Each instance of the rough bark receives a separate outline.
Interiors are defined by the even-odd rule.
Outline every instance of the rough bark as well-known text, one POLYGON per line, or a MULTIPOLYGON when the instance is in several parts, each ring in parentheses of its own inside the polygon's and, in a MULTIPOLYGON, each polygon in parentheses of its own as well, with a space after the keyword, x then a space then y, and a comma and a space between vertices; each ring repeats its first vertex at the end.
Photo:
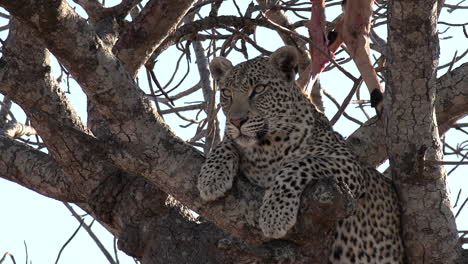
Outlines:
MULTIPOLYGON (((161 193, 152 188, 148 195, 135 195, 133 186, 145 184, 145 179, 134 175, 144 175, 150 181, 161 187, 192 208, 197 209, 210 219, 226 230, 251 242, 263 241, 258 231, 252 229, 245 218, 244 212, 254 212, 253 208, 258 207, 261 200, 261 190, 246 192, 249 196, 237 200, 233 194, 224 201, 206 206, 200 202, 193 179, 203 160, 201 155, 175 137, 159 120, 155 115, 148 117, 153 121, 150 126, 165 129, 156 134, 159 140, 150 140, 151 144, 138 145, 143 141, 133 142, 131 150, 125 146, 126 141, 133 141, 127 137, 120 136, 144 127, 139 119, 135 127, 122 125, 126 120, 118 120, 119 113, 109 113, 110 108, 98 104, 107 96, 111 99, 115 94, 96 93, 93 89, 96 84, 88 81, 86 74, 91 74, 105 82, 111 77, 122 78, 121 67, 90 73, 89 69, 77 68, 73 63, 90 63, 90 67, 102 56, 111 56, 104 50, 92 50, 83 56, 90 59, 86 62, 76 58, 74 53, 61 53, 70 42, 59 42, 61 36, 71 34, 66 27, 59 30, 47 24, 47 19, 42 20, 40 26, 23 19, 28 18, 27 13, 20 13, 19 18, 23 18, 21 23, 25 23, 25 31, 13 29, 6 44, 11 47, 11 51, 3 59, 3 80, 2 92, 10 96, 23 107, 27 114, 31 116, 50 153, 63 170, 63 174, 74 188, 62 189, 65 195, 71 192, 69 197, 60 196, 52 191, 48 185, 37 186, 25 181, 21 183, 46 195, 77 203, 86 209, 122 239, 122 248, 128 248, 127 253, 141 257, 152 252, 141 252, 153 239, 147 238, 149 232, 143 232, 148 221, 135 218, 147 212, 147 208, 141 208, 147 201, 151 202, 151 210, 158 213, 163 212, 161 193), (45 38, 46 45, 58 49, 59 59, 70 68, 79 83, 87 87, 86 92, 114 128, 120 125, 120 130, 112 134, 112 139, 105 141, 95 138, 83 125, 79 120, 51 76, 47 51, 31 38, 24 42, 24 36, 39 35, 37 31, 44 33, 44 27, 52 31, 51 35, 58 34, 58 38, 45 38), (20 50, 38 59, 31 61, 18 55, 20 50), (23 70, 30 70, 29 82, 23 83, 17 81, 28 73, 23 70), (126 247, 124 242, 136 237, 140 244, 126 243, 133 246, 126 247), (136 206, 129 201, 137 200, 140 204, 136 206), (51 98, 42 98, 43 93, 51 98), (46 99, 51 100, 50 108, 46 99), (126 207, 133 208, 130 213, 126 207), (39 81, 40 87, 34 86, 39 81)), ((341 203, 332 203, 319 197, 319 201, 308 208, 331 208, 341 203)), ((61 27, 60 19, 73 17, 73 11, 65 6, 58 6, 57 12, 65 10, 69 12, 56 17, 61 27)), ((126 87, 118 86, 113 88, 138 93, 129 78, 126 87)), ((338 221, 337 214, 328 214, 333 221, 322 221, 332 227, 334 221, 338 221)), ((6 156, 1 156, 6 168, 10 166, 13 161, 6 156)), ((139 111, 131 111, 128 118, 146 114, 139 111)), ((317 187, 320 193, 331 198, 324 189, 317 187)), ((321 228, 317 231, 323 235, 327 234, 326 229, 321 228)), ((91 32, 80 31, 89 34, 83 38, 90 40, 91 32)), ((346 213, 347 203, 340 205, 346 213)), ((270 258, 269 254, 262 254, 260 258, 270 258)), ((305 225, 304 231, 307 226, 317 230, 317 226, 305 225)), ((47 175, 56 175, 53 171, 47 171, 47 175)), ((159 220, 159 217, 153 215, 154 219, 149 222, 159 220)), ((111 65, 117 65, 113 62, 108 58, 111 65)), ((147 108, 139 106, 138 110, 147 108)), ((252 215, 250 221, 256 218, 252 215)), ((13 14, 15 9, 10 10, 13 14)))
MULTIPOLYGON (((456 121, 464 116, 468 113, 468 86, 468 63, 465 63, 452 71, 443 75, 436 80, 436 89, 437 97, 435 102, 435 106, 439 135, 446 133, 456 121)), ((380 142, 385 136, 381 121, 376 118, 372 118, 361 127, 351 134, 347 141, 361 160, 371 166, 376 167, 384 162, 388 158, 384 144, 375 144, 375 142, 380 142)))
POLYGON ((114 48, 114 53, 124 62, 129 73, 134 77, 138 70, 148 59, 154 50, 165 38, 168 34, 174 31, 177 25, 182 19, 195 0, 150 0, 126 32, 121 35, 114 48))
MULTIPOLYGON (((232 263, 238 260, 249 262, 307 261, 317 263, 324 262, 330 237, 326 234, 336 221, 345 216, 354 205, 348 194, 333 182, 319 182, 309 188, 304 197, 298 225, 288 238, 295 242, 266 242, 255 227, 255 213, 261 202, 262 191, 242 180, 237 181, 237 187, 222 200, 206 204, 199 199, 194 180, 204 159, 200 153, 179 139, 170 131, 138 88, 127 68, 127 59, 115 56, 111 51, 111 41, 102 41, 94 28, 62 1, 0 0, 0 4, 20 21, 18 25, 13 25, 0 62, 0 91, 22 106, 49 150, 48 155, 19 143, 8 137, 0 137, 0 177, 14 181, 47 196, 76 203, 94 216, 119 238, 119 245, 126 253, 137 257, 145 263, 181 263, 195 260, 199 263, 232 263), (88 129, 77 116, 50 72, 49 55, 46 46, 72 74, 84 90, 100 119, 106 121, 107 133, 97 133, 97 129, 88 129), (186 220, 175 209, 164 206, 167 192, 186 206, 197 211, 212 223, 197 224, 186 220), (321 249, 314 252, 310 248, 321 249)), ((449 74, 441 77, 437 87, 439 98, 436 102, 439 121, 446 128, 458 117, 467 113, 467 65, 463 65, 449 74)), ((370 133, 380 140, 383 133, 370 126, 362 128, 363 140, 370 133)), ((354 145, 359 153, 366 152, 367 147, 377 145, 376 140, 367 144, 354 145)), ((385 154, 378 152, 378 158, 367 162, 372 163, 385 158, 385 154)), ((153 43, 161 43, 165 36, 152 39, 153 43)))
POLYGON ((25 145, 14 141, 9 137, 0 134, 0 148, 2 149, 0 157, 0 177, 17 183, 30 189, 49 197, 65 201, 76 200, 79 198, 74 196, 73 187, 73 183, 64 174, 60 166, 48 155, 25 145))
MULTIPOLYGON (((10 12, 33 28, 35 32, 43 38, 47 46, 72 73, 80 84, 90 100, 109 123, 114 144, 107 144, 65 126, 60 132, 69 137, 66 146, 54 148, 58 151, 62 150, 66 153, 57 154, 57 159, 68 155, 71 163, 66 167, 72 170, 80 166, 74 157, 79 155, 67 152, 68 150, 79 151, 81 145, 90 146, 82 158, 88 157, 89 153, 98 153, 104 158, 112 160, 113 165, 124 171, 128 170, 145 178, 186 205, 200 213, 225 230, 248 241, 257 242, 264 240, 255 232, 253 232, 241 213, 249 208, 243 200, 230 195, 224 201, 222 207, 217 204, 203 204, 196 189, 194 176, 203 160, 202 155, 176 137, 162 121, 122 66, 97 37, 90 26, 83 20, 65 3, 43 9, 43 2, 25 3, 37 6, 35 9, 23 9, 15 5, 18 1, 8 2, 4 5, 10 12), (237 213, 228 218, 224 217, 230 208, 238 208, 237 213), (31 19, 34 11, 45 18, 41 20, 31 19), (72 142, 75 146, 69 146, 72 142), (75 38, 70 37, 73 33, 75 38)), ((87 169, 79 173, 84 182, 88 177, 99 175, 87 169)), ((107 165, 87 161, 87 164, 97 166, 100 173, 107 169, 107 165)), ((83 187, 83 192, 96 189, 83 187)), ((96 187, 99 183, 99 179, 93 179, 96 187)), ((45 139, 46 146, 49 141, 45 139)))
POLYGON ((446 172, 443 166, 434 162, 443 161, 443 156, 436 117, 436 71, 438 63, 439 49, 437 26, 437 1, 403 1, 389 2, 389 37, 387 79, 387 92, 385 98, 385 106, 384 123, 386 147, 389 157, 392 175, 399 197, 402 211, 403 235, 406 255, 408 263, 455 263, 459 261, 461 250, 459 243, 455 221, 451 208, 446 182, 446 172))

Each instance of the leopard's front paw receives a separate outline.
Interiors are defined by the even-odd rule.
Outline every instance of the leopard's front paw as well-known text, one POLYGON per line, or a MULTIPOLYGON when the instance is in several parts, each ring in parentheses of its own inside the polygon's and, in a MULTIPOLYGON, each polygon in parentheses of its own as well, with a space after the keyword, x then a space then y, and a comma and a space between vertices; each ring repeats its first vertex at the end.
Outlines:
POLYGON ((198 181, 197 187, 200 193, 201 198, 206 201, 210 201, 215 200, 224 195, 232 186, 232 181, 225 180, 221 177, 205 177, 204 175, 200 175, 198 181))
POLYGON ((260 215, 259 224, 264 236, 277 239, 285 236, 289 230, 293 227, 296 222, 296 218, 299 202, 299 198, 290 198, 280 197, 276 195, 272 195, 267 193, 263 201, 260 211, 260 215))

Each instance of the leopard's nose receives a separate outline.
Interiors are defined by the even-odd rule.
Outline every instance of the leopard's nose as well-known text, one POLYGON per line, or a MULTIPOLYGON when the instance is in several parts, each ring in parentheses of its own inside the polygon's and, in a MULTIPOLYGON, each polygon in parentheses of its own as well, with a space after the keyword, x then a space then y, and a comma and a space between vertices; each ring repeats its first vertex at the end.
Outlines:
POLYGON ((234 125, 235 127, 239 128, 248 120, 246 119, 230 119, 230 123, 234 125))

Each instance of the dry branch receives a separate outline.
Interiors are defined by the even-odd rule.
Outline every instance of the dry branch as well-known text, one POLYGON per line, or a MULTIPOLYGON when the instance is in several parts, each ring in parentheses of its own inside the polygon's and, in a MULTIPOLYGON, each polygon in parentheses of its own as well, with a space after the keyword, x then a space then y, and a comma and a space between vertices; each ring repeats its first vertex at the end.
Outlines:
MULTIPOLYGON (((6 178, 57 199, 75 201, 102 223, 119 239, 119 247, 129 254, 149 263, 184 263, 188 258, 199 263, 230 263, 238 261, 253 262, 277 261, 275 252, 291 249, 295 256, 311 257, 307 246, 283 242, 253 246, 232 237, 226 231, 251 242, 263 242, 254 224, 252 213, 261 201, 261 191, 244 181, 223 200, 210 204, 201 203, 195 186, 195 178, 204 159, 201 153, 174 136, 162 121, 122 64, 128 63, 123 57, 117 58, 111 52, 109 43, 100 41, 98 32, 64 3, 52 1, 0 0, 0 4, 33 30, 27 34, 33 47, 22 47, 23 52, 4 54, 0 77, 0 90, 19 103, 32 118, 34 126, 44 139, 50 153, 45 154, 0 135, 0 177, 6 178), (26 67, 24 71, 48 80, 48 63, 42 63, 47 56, 43 46, 52 51, 83 88, 98 113, 102 114, 102 120, 108 121, 109 133, 104 136, 94 130, 92 134, 74 114, 57 85, 48 81, 38 86, 24 81, 25 73, 16 71, 15 65, 26 67), (171 194, 185 205, 200 212, 222 229, 209 223, 197 224, 185 220, 176 209, 164 207, 166 195, 154 186, 171 194), (24 52, 35 47, 43 51, 24 52), (42 37, 43 42, 36 40, 30 36, 42 37), (158 259, 154 259, 154 251, 159 253, 158 259), (180 255, 180 249, 187 253, 180 255), (37 21, 31 17, 41 17, 37 21)), ((468 65, 464 64, 438 79, 436 109, 441 134, 450 128, 457 119, 468 113, 467 74, 468 65)), ((165 40, 154 54, 183 39, 196 39, 202 29, 229 28, 235 34, 242 32, 246 35, 258 25, 300 38, 285 27, 278 27, 263 18, 208 17, 182 26, 165 40)), ((374 125, 363 125, 349 141, 368 163, 375 165, 387 157, 380 143, 384 134, 374 125)), ((311 217, 327 217, 311 211, 321 205, 313 198, 304 197, 303 202, 306 208, 300 211, 313 215, 300 217, 300 222, 311 217)), ((322 242, 306 232, 310 228, 299 225, 299 233, 308 234, 304 239, 293 235, 289 238, 299 242, 322 242)), ((337 211, 345 214, 348 206, 338 203, 330 203, 338 208, 329 208, 335 222, 337 211)), ((12 38, 4 50, 14 52, 14 47, 21 45, 12 38)), ((346 201, 346 192, 335 199, 346 201)), ((220 47, 213 43, 210 55, 220 47)), ((240 37, 238 50, 245 50, 240 37)), ((332 183, 324 183, 328 187, 336 186, 332 183)), ((341 194, 337 189, 331 194, 341 194)))
POLYGON ((104 255, 105 255, 106 259, 112 264, 116 264, 116 263, 109 252, 107 250, 92 230, 91 227, 95 220, 93 218, 93 220, 90 225, 87 225, 84 221, 84 219, 78 215, 71 205, 68 205, 70 204, 64 202, 65 207, 70 211, 75 219, 80 223, 80 227, 82 226, 90 236, 104 255))
POLYGON ((124 62, 129 73, 134 77, 138 70, 147 60, 156 47, 158 47, 168 34, 174 30, 176 26, 182 19, 195 0, 150 0, 125 32, 121 34, 113 49, 114 54, 116 54, 118 58, 124 62))

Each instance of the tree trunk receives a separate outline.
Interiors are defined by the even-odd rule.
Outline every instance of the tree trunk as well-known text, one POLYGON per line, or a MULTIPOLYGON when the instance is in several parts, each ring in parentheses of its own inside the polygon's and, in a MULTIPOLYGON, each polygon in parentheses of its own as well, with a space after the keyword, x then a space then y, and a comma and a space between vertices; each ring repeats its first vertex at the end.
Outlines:
POLYGON ((384 126, 387 150, 393 179, 399 196, 402 212, 403 239, 408 263, 456 263, 460 257, 460 248, 455 221, 451 208, 446 182, 446 172, 444 166, 439 163, 443 158, 437 122, 435 105, 437 92, 436 72, 438 64, 439 48, 437 25, 437 1, 389 1, 389 22, 388 26, 389 38, 387 77, 387 90, 385 97, 384 126))

